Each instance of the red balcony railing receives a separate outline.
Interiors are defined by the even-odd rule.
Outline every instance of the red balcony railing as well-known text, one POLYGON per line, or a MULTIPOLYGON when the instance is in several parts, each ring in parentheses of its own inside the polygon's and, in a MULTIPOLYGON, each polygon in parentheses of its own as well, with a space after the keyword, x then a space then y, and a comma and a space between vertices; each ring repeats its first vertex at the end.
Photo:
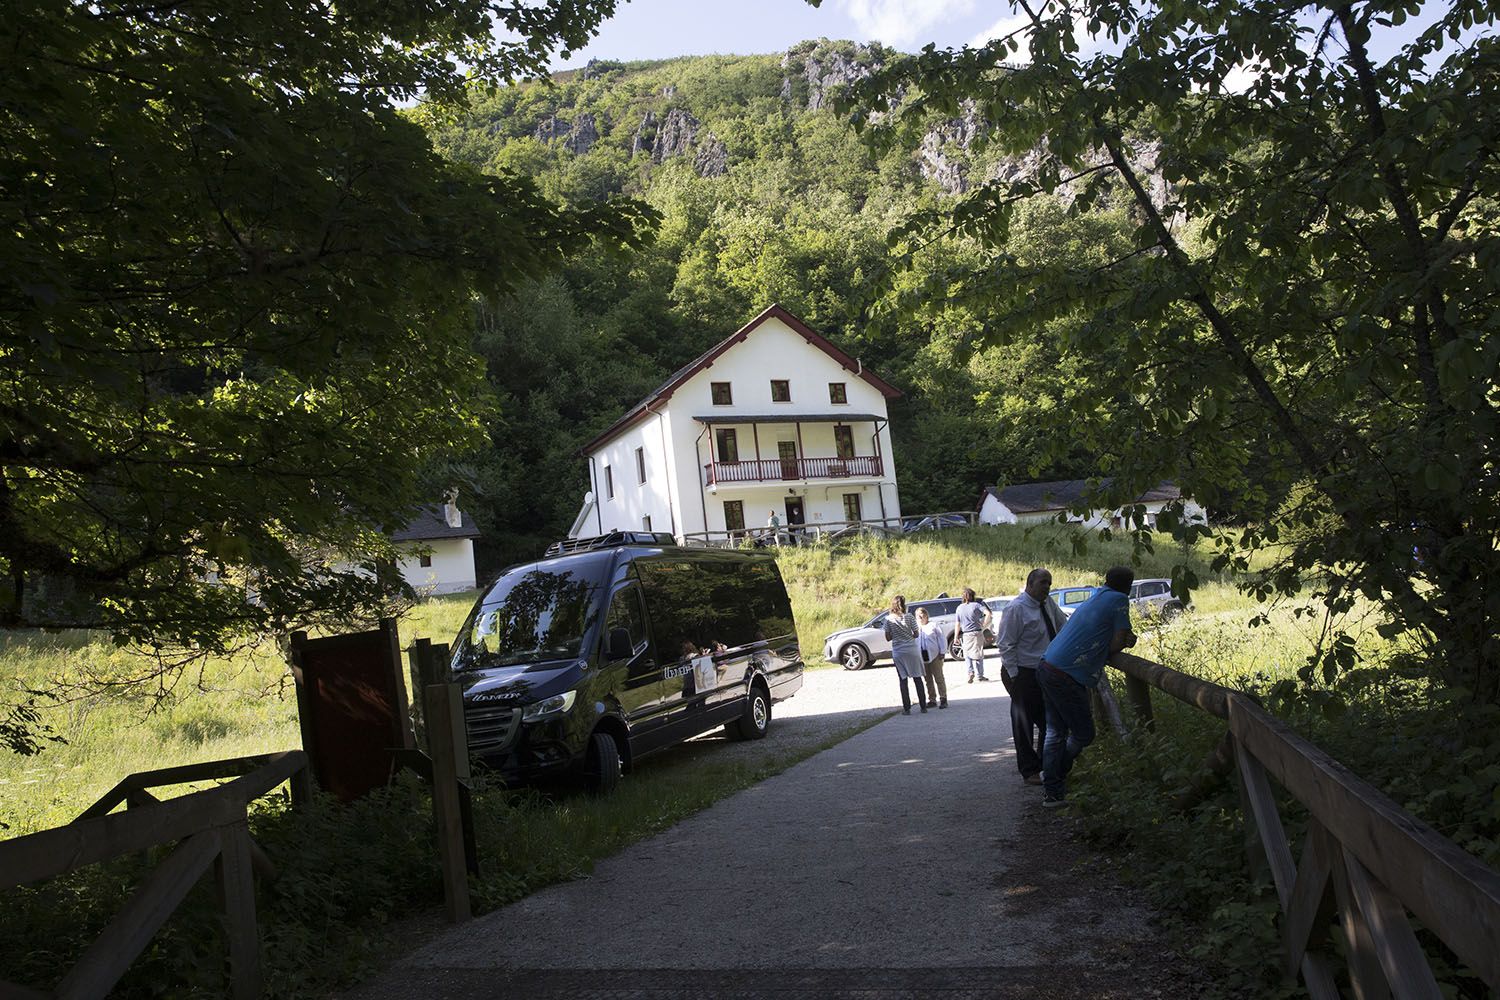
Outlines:
POLYGON ((866 477, 879 477, 884 473, 881 456, 859 456, 846 458, 767 459, 755 461, 709 463, 704 466, 705 484, 866 477))

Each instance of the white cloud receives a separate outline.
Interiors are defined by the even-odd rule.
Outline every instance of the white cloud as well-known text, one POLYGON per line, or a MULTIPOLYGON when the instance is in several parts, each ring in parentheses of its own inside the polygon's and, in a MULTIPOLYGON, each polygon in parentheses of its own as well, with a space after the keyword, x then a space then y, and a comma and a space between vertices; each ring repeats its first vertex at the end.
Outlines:
MULTIPOLYGON (((980 47, 995 39, 1002 38, 1026 26, 1029 21, 1028 15, 1017 6, 1012 8, 1013 13, 1000 18, 987 28, 974 36, 968 44, 974 47, 980 47)), ((1081 14, 1074 14, 1073 19, 1073 31, 1079 47, 1081 57, 1091 55, 1101 48, 1101 41, 1088 33, 1087 18, 1081 14)), ((1018 61, 1030 62, 1029 45, 1015 56, 1018 61)), ((1044 15, 1051 15, 1054 9, 1052 3, 1043 3, 1042 10, 1044 15)), ((1021 38, 1024 46, 1027 35, 1023 34, 1021 38)))
POLYGON ((976 0, 838 0, 837 6, 852 20, 864 38, 878 41, 893 47, 905 47, 917 41, 933 26, 972 13, 976 0))

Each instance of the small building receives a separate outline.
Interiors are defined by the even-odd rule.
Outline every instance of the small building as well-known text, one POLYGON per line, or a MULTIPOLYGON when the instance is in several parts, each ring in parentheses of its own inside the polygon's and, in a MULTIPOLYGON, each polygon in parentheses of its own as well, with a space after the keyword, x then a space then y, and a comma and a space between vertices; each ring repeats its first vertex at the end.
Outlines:
POLYGON ((886 403, 902 393, 779 305, 773 305, 677 372, 579 450, 588 462, 591 488, 574 523, 571 538, 622 529, 668 532, 682 541, 722 542, 762 531, 773 511, 786 529, 871 521, 898 524, 901 513, 886 403))
MULTIPOLYGON (((1065 514, 1067 522, 1088 527, 1123 527, 1124 519, 1121 510, 1095 510, 1083 516, 1073 511, 1087 489, 1088 479, 1017 484, 1005 487, 986 486, 978 505, 978 521, 983 524, 1030 524, 1056 520, 1065 514)), ((1163 483, 1141 495, 1135 502, 1145 507, 1147 525, 1154 528, 1157 516, 1164 507, 1182 498, 1181 491, 1173 484, 1163 483)), ((1199 505, 1188 498, 1183 506, 1187 520, 1206 521, 1206 511, 1199 505)))
POLYGON ((407 526, 393 535, 399 551, 398 568, 407 582, 421 594, 448 594, 474 589, 477 585, 473 542, 480 534, 471 517, 459 509, 455 500, 440 505, 423 509, 407 526))

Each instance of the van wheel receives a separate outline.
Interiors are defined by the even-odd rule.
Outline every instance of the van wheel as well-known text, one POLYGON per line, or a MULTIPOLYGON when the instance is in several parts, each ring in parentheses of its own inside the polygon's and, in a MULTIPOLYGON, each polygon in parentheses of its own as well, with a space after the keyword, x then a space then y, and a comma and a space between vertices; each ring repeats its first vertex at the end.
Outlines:
POLYGON ((846 645, 840 652, 839 657, 844 669, 854 671, 863 669, 869 662, 869 652, 861 643, 854 642, 846 645))
POLYGON ((729 738, 742 741, 763 739, 767 734, 771 720, 771 701, 763 683, 756 682, 750 686, 743 715, 726 728, 729 738))
POLYGON ((590 736, 584 773, 584 785, 590 793, 601 795, 610 793, 618 786, 621 775, 621 760, 615 738, 607 732, 596 731, 590 736))

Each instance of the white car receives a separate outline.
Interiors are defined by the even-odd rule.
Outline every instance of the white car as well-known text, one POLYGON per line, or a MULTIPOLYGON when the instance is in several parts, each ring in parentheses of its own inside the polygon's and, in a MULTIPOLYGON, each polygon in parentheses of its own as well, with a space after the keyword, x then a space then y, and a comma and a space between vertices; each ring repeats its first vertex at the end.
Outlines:
MULTIPOLYGON (((827 637, 824 652, 826 661, 840 663, 848 670, 860 670, 877 659, 889 658, 891 654, 890 642, 884 637, 883 627, 887 612, 882 611, 863 625, 838 631, 827 637)), ((937 625, 946 635, 952 632, 956 623, 956 611, 961 602, 961 598, 943 597, 909 602, 908 609, 914 613, 919 609, 926 608, 931 622, 937 625)), ((1007 596, 983 599, 992 612, 992 626, 986 633, 986 645, 994 645, 994 631, 998 624, 999 616, 1011 599, 1007 596)), ((950 648, 949 657, 955 656, 950 648)))
MULTIPOLYGON (((1132 609, 1144 615, 1170 620, 1191 607, 1171 594, 1171 580, 1158 578, 1134 581, 1128 598, 1132 609)), ((1098 588, 1074 586, 1052 589, 1051 594, 1066 617, 1089 599, 1098 588)))

